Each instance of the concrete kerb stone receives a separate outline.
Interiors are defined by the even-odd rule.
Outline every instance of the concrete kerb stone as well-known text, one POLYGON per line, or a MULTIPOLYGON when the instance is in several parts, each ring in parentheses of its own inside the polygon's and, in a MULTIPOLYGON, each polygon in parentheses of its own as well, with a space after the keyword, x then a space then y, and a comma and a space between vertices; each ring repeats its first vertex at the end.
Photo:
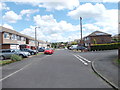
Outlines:
POLYGON ((120 90, 120 88, 116 86, 116 85, 111 82, 101 74, 99 73, 100 72, 96 70, 94 65, 95 63, 95 61, 92 61, 91 66, 93 71, 106 82, 115 89, 118 90, 120 90))

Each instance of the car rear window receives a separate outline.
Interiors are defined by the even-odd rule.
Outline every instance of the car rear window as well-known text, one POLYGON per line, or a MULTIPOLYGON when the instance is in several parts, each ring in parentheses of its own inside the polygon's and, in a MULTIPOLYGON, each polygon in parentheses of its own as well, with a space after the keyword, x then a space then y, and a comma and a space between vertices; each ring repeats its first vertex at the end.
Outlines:
POLYGON ((7 53, 11 52, 11 50, 2 50, 2 53, 7 53))

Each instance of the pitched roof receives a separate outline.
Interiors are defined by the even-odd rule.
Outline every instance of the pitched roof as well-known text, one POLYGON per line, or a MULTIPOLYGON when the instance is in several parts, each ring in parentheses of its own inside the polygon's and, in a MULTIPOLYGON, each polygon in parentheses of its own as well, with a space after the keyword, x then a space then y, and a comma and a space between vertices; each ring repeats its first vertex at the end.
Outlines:
MULTIPOLYGON (((34 38, 27 35, 22 34, 14 30, 6 28, 2 26, 0 26, 0 32, 6 32, 14 34, 25 37, 31 40, 36 40, 34 38)), ((37 40, 37 41, 43 43, 47 43, 41 40, 37 40)))
POLYGON ((97 36, 110 35, 110 36, 112 35, 104 32, 98 31, 96 31, 92 33, 87 36, 97 36))
POLYGON ((112 37, 114 38, 120 38, 120 34, 117 34, 112 37))

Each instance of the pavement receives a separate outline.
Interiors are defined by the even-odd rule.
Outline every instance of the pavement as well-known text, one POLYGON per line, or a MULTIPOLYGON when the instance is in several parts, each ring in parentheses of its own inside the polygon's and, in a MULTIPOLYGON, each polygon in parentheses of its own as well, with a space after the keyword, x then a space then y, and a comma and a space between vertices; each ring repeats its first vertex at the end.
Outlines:
MULTIPOLYGON (((120 83, 118 76, 120 71, 120 66, 116 64, 115 65, 115 61, 114 63, 115 59, 117 59, 117 55, 119 54, 113 54, 109 56, 103 56, 105 57, 100 56, 102 57, 92 62, 92 67, 95 72, 103 79, 114 88, 116 89, 120 89, 120 85, 119 87, 120 83)), ((109 50, 108 52, 110 52, 109 50)))
POLYGON ((119 77, 120 67, 119 65, 115 63, 115 59, 117 59, 118 54, 118 50, 107 50, 103 51, 97 51, 85 52, 79 53, 81 52, 69 51, 72 52, 76 53, 82 56, 83 57, 84 57, 89 60, 92 61, 91 66, 91 67, 96 74, 100 77, 111 86, 115 89, 118 89, 116 90, 120 89, 120 83, 119 79, 120 81, 119 77))

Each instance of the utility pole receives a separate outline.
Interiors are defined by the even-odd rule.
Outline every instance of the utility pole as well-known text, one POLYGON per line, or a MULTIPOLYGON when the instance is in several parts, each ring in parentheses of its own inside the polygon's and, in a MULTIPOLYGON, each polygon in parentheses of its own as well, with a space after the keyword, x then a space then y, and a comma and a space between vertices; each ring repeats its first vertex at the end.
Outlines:
POLYGON ((81 47, 81 53, 82 51, 82 17, 80 17, 80 26, 81 38, 81 43, 80 41, 81 47))
POLYGON ((37 33, 36 29, 41 27, 35 27, 35 41, 36 53, 37 55, 37 33))

